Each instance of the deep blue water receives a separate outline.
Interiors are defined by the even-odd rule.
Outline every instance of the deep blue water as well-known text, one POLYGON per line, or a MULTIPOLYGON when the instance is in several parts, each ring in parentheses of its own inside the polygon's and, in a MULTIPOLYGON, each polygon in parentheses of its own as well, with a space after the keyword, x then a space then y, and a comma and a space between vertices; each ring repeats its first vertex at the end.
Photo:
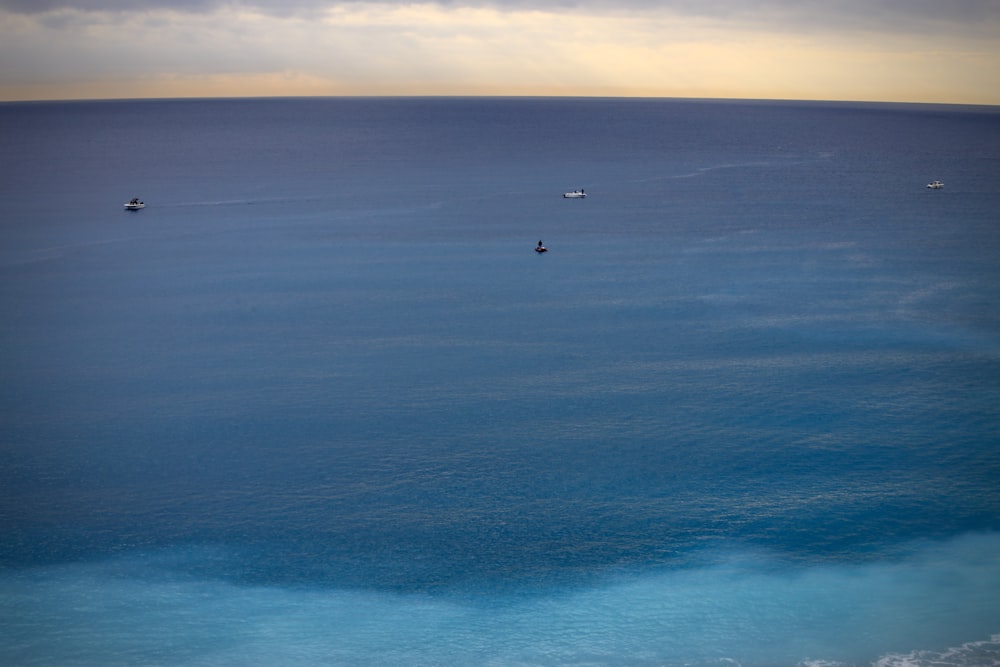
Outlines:
POLYGON ((741 665, 1000 665, 1000 108, 658 100, 414 98, 104 102, 0 104, 0 663, 7 665, 741 665), (122 210, 132 195, 147 202, 142 212, 122 210), (560 193, 582 187, 589 198, 567 201, 560 193))

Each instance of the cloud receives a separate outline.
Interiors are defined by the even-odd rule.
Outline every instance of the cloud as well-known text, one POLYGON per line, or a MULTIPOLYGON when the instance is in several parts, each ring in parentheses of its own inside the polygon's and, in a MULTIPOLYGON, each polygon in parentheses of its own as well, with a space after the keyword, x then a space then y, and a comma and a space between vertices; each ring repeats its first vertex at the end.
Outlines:
POLYGON ((425 3, 390 0, 245 0, 238 2, 203 0, 0 0, 0 99, 120 96, 125 81, 132 96, 404 94, 562 94, 727 97, 796 97, 810 99, 897 99, 991 103, 989 82, 1000 63, 997 44, 1000 2, 975 0, 942 3, 846 0, 836 3, 807 0, 732 0, 709 3, 698 0, 453 0, 425 3))
MULTIPOLYGON (((791 28, 812 30, 820 26, 844 28, 875 27, 882 30, 892 28, 908 30, 943 26, 974 28, 985 23, 995 27, 1000 20, 1000 4, 994 0, 863 0, 718 0, 711 2, 700 0, 439 0, 435 4, 444 8, 489 8, 497 11, 608 12, 635 12, 672 15, 721 21, 767 25, 776 30, 791 28)), ((62 10, 93 12, 131 13, 154 11, 209 13, 222 10, 252 12, 275 16, 286 16, 298 13, 311 13, 363 4, 406 6, 412 4, 409 0, 309 0, 0 0, 0 10, 23 14, 37 14, 62 10)))

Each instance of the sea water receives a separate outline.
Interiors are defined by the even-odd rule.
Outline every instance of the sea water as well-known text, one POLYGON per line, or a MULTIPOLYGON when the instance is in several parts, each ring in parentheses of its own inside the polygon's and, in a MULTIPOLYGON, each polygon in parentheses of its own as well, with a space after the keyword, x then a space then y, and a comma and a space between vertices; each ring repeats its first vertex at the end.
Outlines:
POLYGON ((0 663, 7 665, 446 665, 889 666, 1000 665, 1000 109, 987 107, 697 100, 360 98, 0 104, 0 663), (135 195, 147 203, 138 213, 122 208, 135 195), (586 200, 560 196, 582 187, 586 200))

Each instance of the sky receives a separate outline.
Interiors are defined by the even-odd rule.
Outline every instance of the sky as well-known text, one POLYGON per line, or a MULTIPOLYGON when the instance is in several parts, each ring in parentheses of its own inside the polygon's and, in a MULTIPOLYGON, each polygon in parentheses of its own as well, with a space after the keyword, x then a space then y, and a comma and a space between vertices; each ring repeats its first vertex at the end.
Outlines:
POLYGON ((383 95, 514 95, 848 100, 1000 105, 1000 0, 437 0, 0 0, 0 101, 59 99, 383 95))

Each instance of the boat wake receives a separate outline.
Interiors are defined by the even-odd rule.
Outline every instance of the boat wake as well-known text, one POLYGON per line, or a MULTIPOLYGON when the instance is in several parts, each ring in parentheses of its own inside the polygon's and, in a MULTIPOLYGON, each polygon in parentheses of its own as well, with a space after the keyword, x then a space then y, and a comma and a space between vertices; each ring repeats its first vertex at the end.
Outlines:
POLYGON ((784 167, 809 164, 818 161, 831 159, 832 154, 824 153, 812 158, 793 157, 785 158, 777 157, 773 159, 742 162, 730 162, 698 168, 684 173, 653 176, 637 182, 649 182, 687 179, 701 177, 717 171, 761 168, 784 167))

